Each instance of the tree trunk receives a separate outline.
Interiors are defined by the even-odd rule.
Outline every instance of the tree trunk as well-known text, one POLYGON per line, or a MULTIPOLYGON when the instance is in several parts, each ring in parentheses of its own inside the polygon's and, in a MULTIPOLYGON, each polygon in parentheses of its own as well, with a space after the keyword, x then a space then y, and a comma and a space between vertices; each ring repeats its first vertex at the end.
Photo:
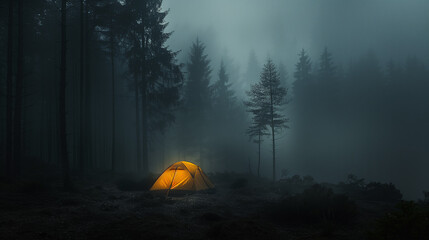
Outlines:
POLYGON ((22 114, 23 82, 23 0, 19 0, 18 3, 18 46, 17 67, 17 71, 15 97, 14 125, 14 152, 13 156, 14 160, 14 173, 17 178, 20 172, 21 154, 21 135, 22 119, 21 112, 22 114))
POLYGON ((87 163, 89 168, 94 168, 94 162, 92 156, 92 121, 91 102, 92 104, 91 97, 91 93, 90 89, 91 85, 90 76, 90 56, 91 58, 90 51, 90 45, 89 14, 89 0, 85 0, 85 31, 86 35, 84 39, 85 43, 84 45, 85 63, 84 67, 85 75, 84 77, 85 81, 85 105, 84 103, 85 109, 84 115, 85 117, 85 130, 84 128, 85 136, 85 155, 87 163))
POLYGON ((11 179, 12 175, 12 163, 13 165, 12 156, 13 152, 12 135, 12 129, 13 125, 12 124, 13 100, 12 96, 13 86, 12 88, 13 82, 13 67, 12 69, 13 57, 13 8, 14 0, 10 0, 9 3, 8 29, 8 33, 7 64, 6 95, 6 127, 6 176, 11 179))
POLYGON ((136 150, 136 159, 137 169, 140 173, 141 167, 141 151, 140 132, 140 115, 139 100, 138 81, 138 76, 136 73, 134 76, 135 92, 136 116, 136 140, 137 145, 136 150))
POLYGON ((80 66, 80 81, 79 88, 80 86, 79 97, 79 167, 80 173, 84 172, 85 165, 84 156, 84 123, 83 106, 84 86, 83 88, 84 82, 84 5, 83 0, 80 0, 80 58, 79 62, 80 66))
MULTIPOLYGON (((275 172, 276 165, 275 167, 276 162, 275 145, 275 134, 274 115, 274 109, 273 94, 273 90, 271 84, 270 85, 270 116, 271 124, 272 138, 273 164, 273 182, 275 182, 276 178, 276 170, 275 172)), ((270 75, 270 80, 272 77, 270 73, 270 75)))
POLYGON ((65 189, 70 189, 71 185, 69 173, 69 162, 67 148, 66 122, 66 74, 66 53, 67 49, 66 30, 66 15, 67 11, 66 7, 67 0, 62 0, 61 11, 61 55, 60 74, 59 97, 59 122, 61 153, 61 157, 63 176, 63 184, 65 189))
MULTIPOLYGON (((142 163, 143 173, 146 174, 148 173, 148 127, 147 104, 147 91, 146 72, 145 67, 146 63, 145 58, 147 42, 145 36, 145 30, 144 23, 145 19, 142 19, 141 30, 142 48, 142 53, 141 80, 142 108, 142 145, 143 143, 142 150, 142 163)), ((144 17, 145 10, 142 10, 142 18, 144 17)))
POLYGON ((147 108, 147 102, 146 85, 145 80, 142 76, 142 145, 143 143, 142 150, 143 155, 142 158, 142 163, 143 173, 146 174, 148 173, 148 129, 147 108))
MULTIPOLYGON (((111 57, 110 55, 111 60, 112 90, 112 144, 111 149, 112 169, 112 173, 115 173, 117 166, 115 155, 115 145, 116 147, 115 140, 116 136, 115 135, 116 132, 115 127, 116 126, 115 121, 115 73, 114 52, 114 45, 113 32, 112 32, 110 38, 110 51, 111 57)), ((112 28, 110 31, 113 31, 112 28)))
POLYGON ((259 131, 258 138, 258 165, 257 176, 260 177, 260 172, 261 156, 261 134, 259 131))
POLYGON ((276 162, 276 158, 275 145, 275 135, 274 126, 270 127, 272 128, 272 143, 273 159, 273 183, 276 179, 276 164, 275 166, 276 162))

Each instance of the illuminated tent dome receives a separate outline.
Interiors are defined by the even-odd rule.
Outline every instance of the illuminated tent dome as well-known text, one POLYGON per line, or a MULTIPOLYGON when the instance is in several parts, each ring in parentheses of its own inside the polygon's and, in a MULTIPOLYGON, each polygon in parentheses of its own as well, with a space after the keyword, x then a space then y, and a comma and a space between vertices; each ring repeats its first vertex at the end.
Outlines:
POLYGON ((204 173, 200 167, 192 163, 185 161, 181 161, 175 163, 167 168, 161 175, 150 189, 152 191, 166 191, 168 195, 169 191, 176 192, 193 192, 197 191, 213 189, 214 185, 204 173))

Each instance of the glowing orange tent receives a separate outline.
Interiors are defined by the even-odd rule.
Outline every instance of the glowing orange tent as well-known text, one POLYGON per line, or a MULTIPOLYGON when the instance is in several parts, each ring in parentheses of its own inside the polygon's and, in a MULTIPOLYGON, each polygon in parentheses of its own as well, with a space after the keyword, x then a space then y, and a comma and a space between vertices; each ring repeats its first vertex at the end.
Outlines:
POLYGON ((150 189, 152 191, 167 191, 167 195, 170 191, 179 192, 192 192, 204 190, 213 189, 214 185, 204 173, 200 167, 192 163, 185 161, 181 161, 175 163, 167 168, 161 175, 150 189))

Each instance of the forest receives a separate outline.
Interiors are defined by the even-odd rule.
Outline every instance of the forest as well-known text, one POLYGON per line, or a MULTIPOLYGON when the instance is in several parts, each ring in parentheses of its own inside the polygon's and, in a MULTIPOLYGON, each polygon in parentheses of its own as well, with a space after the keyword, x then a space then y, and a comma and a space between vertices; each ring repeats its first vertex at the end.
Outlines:
POLYGON ((226 1, 168 0, 4 0, 0 4, 0 238, 11 239, 244 239, 429 239, 429 178, 427 174, 429 151, 429 30, 428 3, 424 1, 350 1, 332 0, 321 2, 290 0, 285 1, 269 0, 264 4, 255 0, 226 1))

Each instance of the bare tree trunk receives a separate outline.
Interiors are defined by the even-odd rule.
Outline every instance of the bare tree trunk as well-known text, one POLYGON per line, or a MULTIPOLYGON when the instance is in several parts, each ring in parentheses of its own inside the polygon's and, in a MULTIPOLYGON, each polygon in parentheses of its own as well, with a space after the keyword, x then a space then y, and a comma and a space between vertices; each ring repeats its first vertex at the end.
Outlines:
POLYGON ((115 125, 115 77, 114 48, 113 30, 112 29, 113 23, 111 23, 111 27, 110 32, 111 30, 110 43, 110 51, 111 57, 110 55, 111 60, 112 90, 112 144, 111 149, 112 169, 112 173, 115 173, 117 166, 115 155, 115 146, 116 148, 115 139, 115 132, 116 134, 115 125))
POLYGON ((12 163, 13 165, 12 156, 13 152, 12 135, 12 129, 13 125, 12 121, 13 103, 12 93, 13 89, 12 84, 13 86, 13 67, 12 69, 13 57, 13 8, 14 0, 9 0, 9 5, 8 28, 8 37, 7 60, 7 68, 6 91, 6 123, 6 174, 8 178, 12 177, 12 163))
POLYGON ((80 81, 79 88, 80 86, 79 97, 79 152, 79 169, 82 174, 84 171, 85 166, 84 155, 84 125, 83 106, 84 86, 83 88, 84 82, 84 5, 83 0, 80 0, 80 61, 80 81))
POLYGON ((261 156, 261 132, 259 132, 258 137, 258 165, 257 176, 260 177, 260 172, 261 156))
MULTIPOLYGON (((270 114, 272 138, 272 142, 273 166, 273 182, 275 182, 276 178, 276 170, 275 172, 276 164, 275 144, 275 134, 274 115, 274 109, 273 94, 273 90, 271 84, 270 85, 270 114)), ((271 80, 271 75, 270 78, 271 80)))
MULTIPOLYGON (((146 63, 145 59, 146 55, 146 49, 147 43, 145 37, 145 30, 144 23, 145 19, 143 19, 142 24, 141 34, 142 42, 142 51, 141 82, 142 104, 142 142, 143 146, 142 147, 142 161, 143 173, 146 174, 148 173, 148 126, 147 105, 147 91, 146 74, 145 67, 146 63)), ((145 10, 142 10, 142 18, 144 15, 145 10)))
POLYGON ((91 85, 90 76, 90 49, 89 13, 89 0, 85 0, 85 27, 86 37, 84 38, 85 42, 84 46, 85 62, 84 70, 85 72, 85 105, 84 103, 85 109, 84 115, 85 117, 85 130, 84 128, 85 136, 85 155, 87 163, 90 168, 94 168, 94 162, 92 156, 92 123, 91 102, 92 104, 91 97, 91 93, 90 89, 91 85))
POLYGON ((61 153, 61 159, 63 175, 63 184, 65 189, 71 189, 71 183, 69 174, 69 162, 67 148, 66 122, 66 63, 66 53, 67 49, 66 30, 67 4, 67 0, 62 0, 61 11, 61 56, 60 75, 59 98, 59 122, 61 153))
POLYGON ((164 169, 165 161, 165 148, 166 150, 165 144, 166 146, 165 141, 165 133, 163 133, 162 136, 162 142, 161 144, 162 150, 161 154, 162 152, 161 160, 162 162, 161 167, 162 165, 162 169, 164 169))
POLYGON ((18 48, 17 67, 17 71, 15 97, 14 125, 14 171, 15 176, 18 177, 20 172, 21 154, 21 130, 22 124, 21 126, 22 119, 21 112, 22 114, 23 82, 23 0, 19 0, 18 3, 18 48))
POLYGON ((143 155, 142 158, 142 164, 143 172, 144 174, 148 173, 148 129, 147 108, 146 84, 144 79, 141 80, 143 80, 142 85, 142 145, 143 143, 142 150, 143 155))
POLYGON ((139 100, 138 81, 138 77, 136 73, 134 76, 135 91, 135 95, 136 113, 136 135, 137 141, 136 154, 137 160, 136 158, 137 169, 140 173, 141 167, 141 151, 140 132, 140 115, 139 100))
POLYGON ((273 159, 273 183, 276 179, 276 160, 275 143, 275 135, 274 126, 272 126, 272 143, 273 159))

